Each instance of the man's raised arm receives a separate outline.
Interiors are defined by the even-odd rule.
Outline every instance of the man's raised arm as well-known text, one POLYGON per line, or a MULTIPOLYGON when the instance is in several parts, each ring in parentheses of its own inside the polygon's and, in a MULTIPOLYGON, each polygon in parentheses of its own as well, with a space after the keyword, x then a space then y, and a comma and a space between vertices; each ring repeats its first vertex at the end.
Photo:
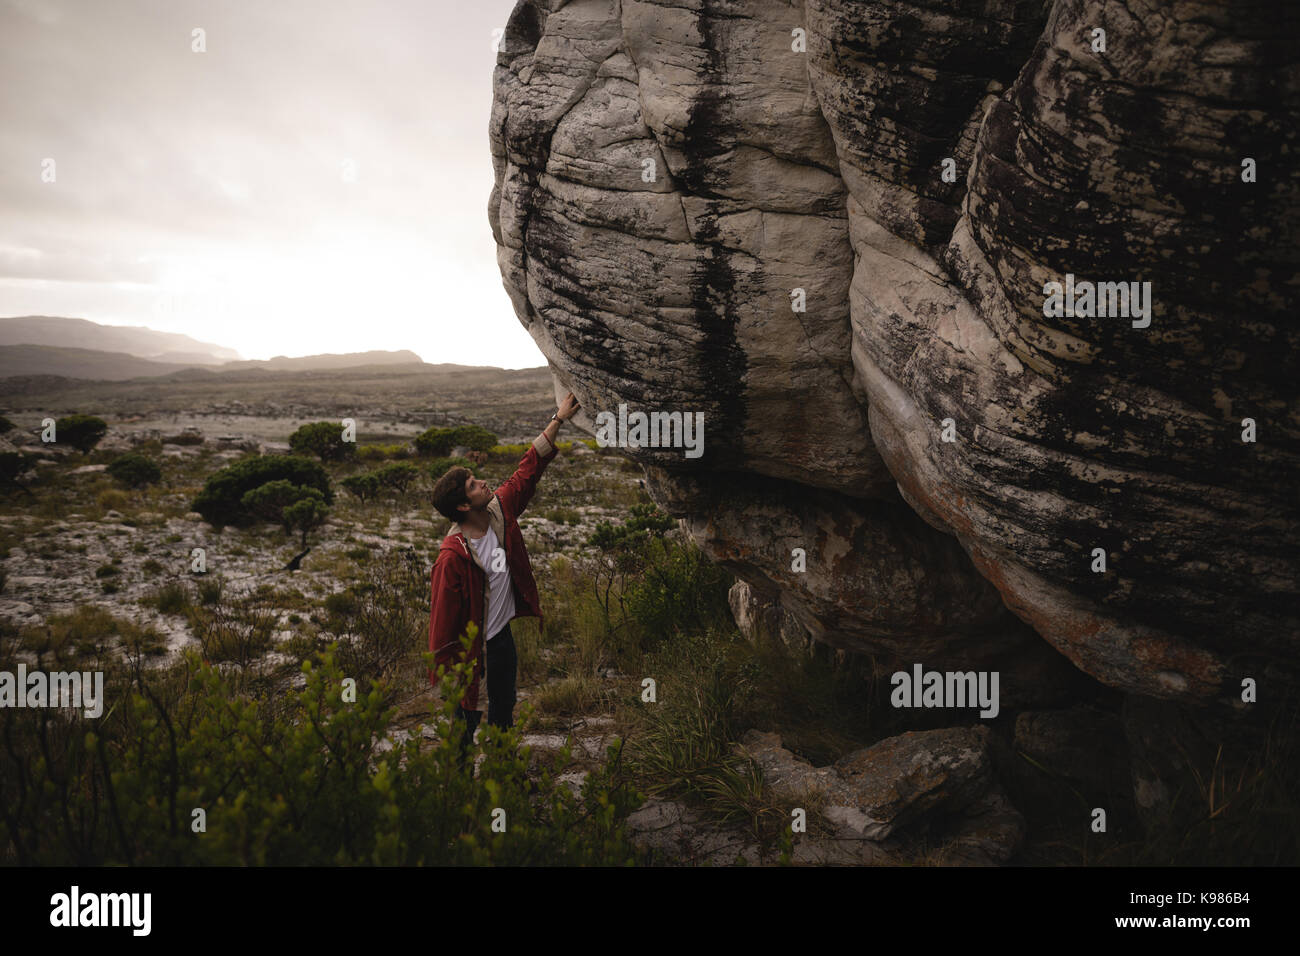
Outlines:
POLYGON ((565 397, 556 413, 525 453, 513 475, 495 491, 504 506, 516 516, 522 512, 533 496, 537 482, 546 466, 556 453, 556 439, 561 423, 568 420, 581 407, 571 391, 565 397))

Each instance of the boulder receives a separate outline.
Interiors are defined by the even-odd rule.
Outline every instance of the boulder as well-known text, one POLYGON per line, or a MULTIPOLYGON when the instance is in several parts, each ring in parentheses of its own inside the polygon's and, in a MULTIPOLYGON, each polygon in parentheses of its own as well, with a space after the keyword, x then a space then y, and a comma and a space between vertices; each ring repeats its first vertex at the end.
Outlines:
POLYGON ((990 864, 1007 862, 1020 846, 1026 833, 1023 818, 1010 803, 994 775, 987 728, 954 727, 899 735, 846 755, 830 766, 816 767, 783 748, 779 735, 750 730, 741 740, 740 749, 757 763, 774 798, 787 803, 810 804, 834 829, 838 840, 864 840, 878 843, 888 853, 907 857, 921 847, 939 850, 939 862, 990 864))
POLYGON ((583 405, 574 422, 594 434, 597 414, 627 409, 704 416, 700 454, 689 456, 682 440, 622 449, 646 466, 651 497, 689 521, 697 540, 745 581, 775 593, 817 640, 948 668, 1048 644, 1093 678, 1129 694, 1227 707, 1245 675, 1270 669, 1278 696, 1300 683, 1300 613, 1297 376, 1300 195, 1287 171, 1300 123, 1300 91, 1272 5, 1162 0, 1141 15, 1119 0, 998 1, 942 9, 887 0, 752 0, 520 0, 507 25, 496 64, 490 134, 495 183, 488 209, 502 275, 518 317, 549 360, 558 397, 571 388, 583 405), (1075 291, 1075 281, 1109 285, 1056 309, 1052 282, 1075 291), (806 551, 807 573, 790 570, 794 547, 806 551))

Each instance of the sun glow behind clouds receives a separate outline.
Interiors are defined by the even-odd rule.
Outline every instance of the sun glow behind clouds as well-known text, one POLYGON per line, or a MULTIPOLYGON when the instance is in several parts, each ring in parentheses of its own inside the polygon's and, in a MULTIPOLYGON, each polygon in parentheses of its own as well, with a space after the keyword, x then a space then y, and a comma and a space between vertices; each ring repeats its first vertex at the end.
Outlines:
POLYGON ((0 315, 64 315, 179 332, 234 348, 246 357, 409 348, 426 360, 522 367, 543 364, 540 352, 515 317, 498 272, 486 210, 492 179, 487 129, 491 100, 491 28, 503 26, 514 0, 429 5, 423 0, 344 0, 321 7, 313 0, 154 3, 130 0, 92 6, 50 0, 39 17, 21 3, 0 0, 0 206, 0 315), (208 53, 191 53, 189 31, 200 23, 207 31, 208 53), (40 182, 42 158, 58 160, 57 183, 40 182))
MULTIPOLYGON (((429 362, 450 361, 449 356, 470 356, 484 364, 513 365, 508 356, 497 355, 489 325, 481 321, 484 305, 483 288, 501 287, 495 269, 408 236, 395 242, 391 235, 381 233, 316 239, 293 247, 214 249, 197 260, 187 257, 160 263, 158 317, 180 319, 195 337, 216 342, 239 341, 246 357, 409 348, 429 362)), ((526 355, 523 364, 537 364, 526 355)))

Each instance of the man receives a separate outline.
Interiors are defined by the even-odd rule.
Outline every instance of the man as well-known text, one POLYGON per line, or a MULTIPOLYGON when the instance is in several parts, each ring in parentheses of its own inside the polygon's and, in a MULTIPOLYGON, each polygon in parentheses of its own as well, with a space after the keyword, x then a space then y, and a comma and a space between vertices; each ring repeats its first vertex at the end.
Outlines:
MULTIPOLYGON (((431 616, 429 642, 437 666, 458 662, 463 652, 460 640, 472 620, 479 628, 469 653, 474 666, 471 682, 456 710, 456 718, 467 721, 460 743, 463 763, 482 715, 480 697, 484 680, 488 690, 488 723, 505 729, 512 726, 516 695, 517 655, 509 621, 518 616, 542 617, 535 581, 517 519, 533 496, 538 480, 556 453, 555 441, 560 425, 573 416, 580 407, 572 393, 567 394, 542 433, 535 438, 512 476, 493 492, 465 467, 452 468, 437 481, 432 495, 435 509, 453 523, 442 543, 431 574, 431 616)), ((437 686, 437 674, 430 672, 431 683, 437 686)))

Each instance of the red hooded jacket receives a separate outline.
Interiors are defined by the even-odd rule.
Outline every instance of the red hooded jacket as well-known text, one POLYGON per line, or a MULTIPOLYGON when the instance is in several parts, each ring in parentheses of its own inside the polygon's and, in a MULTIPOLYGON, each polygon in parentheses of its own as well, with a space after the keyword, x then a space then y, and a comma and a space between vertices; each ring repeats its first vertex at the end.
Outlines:
MULTIPOLYGON (((428 644, 437 665, 450 665, 460 660, 463 649, 459 641, 472 620, 479 630, 469 652, 475 664, 473 678, 460 704, 465 710, 478 710, 481 687, 485 674, 485 609, 487 605, 488 573, 469 544, 459 522, 451 526, 443 541, 431 573, 431 615, 428 644)), ((557 450, 543 433, 537 436, 521 460, 514 474, 497 488, 487 509, 489 524, 504 549, 515 599, 516 617, 542 617, 536 584, 517 519, 533 496, 538 481, 557 450)), ((431 684, 437 687, 437 674, 430 671, 431 684)))

